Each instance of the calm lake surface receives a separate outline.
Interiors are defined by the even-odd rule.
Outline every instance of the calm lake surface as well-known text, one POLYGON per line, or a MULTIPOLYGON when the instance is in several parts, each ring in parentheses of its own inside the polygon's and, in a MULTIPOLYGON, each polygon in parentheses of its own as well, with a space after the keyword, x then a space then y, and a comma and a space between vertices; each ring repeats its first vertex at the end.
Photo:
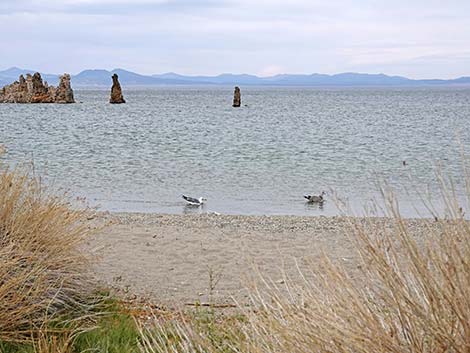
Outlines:
POLYGON ((231 108, 233 87, 166 87, 168 88, 124 90, 126 105, 108 105, 109 92, 102 90, 75 90, 76 100, 82 103, 71 105, 0 105, 0 142, 6 145, 8 152, 2 159, 14 164, 34 159, 35 169, 50 186, 67 190, 74 196, 86 197, 91 206, 99 206, 101 210, 176 213, 201 211, 185 207, 181 194, 207 197, 209 201, 203 211, 237 214, 269 214, 328 215, 339 214, 332 200, 332 190, 342 199, 348 201, 356 214, 378 194, 377 181, 386 180, 395 189, 406 216, 415 216, 419 213, 413 209, 418 192, 430 191, 431 195, 438 196, 434 173, 437 162, 444 163, 446 172, 456 179, 458 189, 463 190, 459 137, 466 150, 470 152, 470 88, 377 88, 347 89, 242 87, 242 108, 231 108), (330 192, 323 208, 306 204, 303 199, 304 193, 318 193, 324 190, 330 192))

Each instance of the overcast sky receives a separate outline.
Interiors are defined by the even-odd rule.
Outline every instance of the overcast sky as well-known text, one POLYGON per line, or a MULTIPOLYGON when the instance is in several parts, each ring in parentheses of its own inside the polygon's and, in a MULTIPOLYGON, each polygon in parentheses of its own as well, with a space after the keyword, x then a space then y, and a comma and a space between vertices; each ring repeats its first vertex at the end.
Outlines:
POLYGON ((3 32, 0 38, 0 69, 16 66, 52 73, 69 72, 73 74, 88 68, 123 68, 147 74, 173 71, 184 74, 250 73, 264 76, 282 73, 336 73, 348 71, 402 75, 414 78, 450 78, 470 75, 470 0, 214 0, 0 0, 0 24, 3 32))

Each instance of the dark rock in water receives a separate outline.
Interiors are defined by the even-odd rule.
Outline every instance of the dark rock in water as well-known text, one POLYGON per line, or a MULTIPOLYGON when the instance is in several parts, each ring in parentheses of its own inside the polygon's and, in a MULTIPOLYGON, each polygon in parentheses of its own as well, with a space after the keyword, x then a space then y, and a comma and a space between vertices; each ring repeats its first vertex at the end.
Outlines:
POLYGON ((55 92, 55 103, 75 103, 73 91, 71 87, 71 78, 69 74, 65 74, 60 77, 60 80, 59 85, 57 88, 55 92))
POLYGON ((2 88, 0 92, 0 103, 74 103, 73 94, 70 84, 70 75, 64 74, 61 78, 61 82, 58 88, 52 86, 48 86, 47 82, 43 82, 41 75, 37 72, 32 76, 28 73, 25 80, 24 75, 20 75, 19 80, 2 88))
POLYGON ((122 90, 118 79, 118 75, 114 73, 112 77, 113 83, 111 91, 110 103, 113 104, 118 104, 125 103, 125 101, 122 94, 122 90))
POLYGON ((241 95, 240 88, 237 86, 236 85, 234 92, 233 107, 240 107, 241 105, 241 95))

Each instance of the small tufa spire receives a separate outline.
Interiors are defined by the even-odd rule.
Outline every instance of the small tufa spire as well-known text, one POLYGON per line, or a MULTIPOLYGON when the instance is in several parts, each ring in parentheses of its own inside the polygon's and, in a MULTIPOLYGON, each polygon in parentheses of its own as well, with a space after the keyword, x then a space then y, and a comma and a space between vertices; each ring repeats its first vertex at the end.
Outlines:
POLYGON ((58 103, 75 103, 73 91, 71 87, 71 79, 70 75, 65 73, 64 75, 60 76, 60 80, 59 85, 56 90, 55 93, 55 102, 58 103))
POLYGON ((114 73, 112 77, 113 83, 111 91, 110 103, 113 104, 117 104, 126 103, 124 99, 122 94, 122 90, 118 79, 118 75, 114 73))
POLYGON ((241 105, 241 95, 240 88, 237 86, 236 85, 234 92, 233 107, 240 107, 241 105))

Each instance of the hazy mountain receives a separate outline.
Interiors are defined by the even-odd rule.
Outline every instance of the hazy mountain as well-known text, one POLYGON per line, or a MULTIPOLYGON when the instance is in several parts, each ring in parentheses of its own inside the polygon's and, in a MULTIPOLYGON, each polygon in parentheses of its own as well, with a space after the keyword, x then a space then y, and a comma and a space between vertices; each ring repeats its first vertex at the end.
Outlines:
POLYGON ((112 76, 111 72, 104 70, 85 70, 76 75, 72 76, 72 84, 79 85, 88 85, 92 86, 101 85, 109 85, 110 82, 112 82, 111 76, 112 76))
POLYGON ((321 74, 303 75, 290 75, 288 74, 278 75, 265 79, 265 81, 272 82, 283 85, 301 85, 324 86, 352 86, 359 85, 363 86, 378 85, 401 85, 412 84, 413 80, 397 76, 389 76, 382 74, 371 74, 349 73, 340 73, 342 74, 330 75, 321 74))
POLYGON ((187 76, 181 75, 174 73, 167 73, 163 74, 152 75, 152 77, 162 79, 167 79, 180 80, 192 83, 203 84, 249 84, 253 85, 262 84, 262 78, 253 75, 243 74, 231 74, 227 73, 216 76, 187 76))
MULTIPOLYGON (((6 85, 18 80, 19 77, 22 73, 25 77, 28 73, 32 75, 37 71, 34 70, 24 69, 13 67, 6 70, 0 72, 0 87, 6 85)), ((50 84, 55 85, 59 82, 59 75, 41 73, 42 79, 46 81, 50 84)))
POLYGON ((86 70, 79 73, 78 75, 72 76, 72 84, 80 86, 110 86, 112 82, 111 76, 116 73, 119 77, 119 80, 122 85, 139 86, 167 85, 182 84, 189 84, 192 82, 186 81, 182 78, 175 79, 169 78, 157 78, 150 76, 141 75, 136 73, 121 69, 115 69, 111 71, 103 70, 86 70))
POLYGON ((134 85, 154 85, 159 83, 154 78, 119 69, 111 71, 103 70, 86 70, 81 72, 77 75, 72 76, 72 81, 75 85, 92 86, 109 86, 113 83, 111 77, 114 73, 118 74, 121 84, 134 85))
POLYGON ((390 76, 383 74, 342 73, 333 75, 319 74, 302 75, 298 74, 282 74, 269 77, 258 77, 253 75, 239 74, 241 75, 228 74, 224 74, 217 76, 186 76, 173 73, 166 73, 152 76, 156 78, 170 78, 174 80, 181 80, 188 81, 199 84, 219 84, 242 85, 270 85, 293 86, 405 86, 428 85, 463 84, 470 84, 470 77, 464 77, 452 80, 440 80, 436 79, 430 80, 414 80, 399 76, 390 76))
MULTIPOLYGON (((119 75, 119 79, 122 85, 133 86, 180 85, 262 85, 295 86, 407 86, 430 85, 470 85, 470 77, 463 77, 451 80, 432 79, 422 80, 415 80, 399 76, 390 76, 383 74, 343 73, 333 75, 319 74, 302 75, 284 74, 267 77, 261 77, 245 74, 232 74, 228 73, 215 76, 187 76, 174 73, 167 73, 155 75, 144 75, 121 69, 115 69, 111 71, 93 69, 95 70, 85 70, 76 75, 72 75, 72 83, 75 87, 85 86, 110 87, 112 83, 111 76, 115 73, 119 75)), ((0 72, 0 86, 8 84, 18 79, 19 74, 34 73, 35 71, 14 67, 0 72)), ((59 75, 41 73, 42 77, 51 84, 57 84, 59 75)))

